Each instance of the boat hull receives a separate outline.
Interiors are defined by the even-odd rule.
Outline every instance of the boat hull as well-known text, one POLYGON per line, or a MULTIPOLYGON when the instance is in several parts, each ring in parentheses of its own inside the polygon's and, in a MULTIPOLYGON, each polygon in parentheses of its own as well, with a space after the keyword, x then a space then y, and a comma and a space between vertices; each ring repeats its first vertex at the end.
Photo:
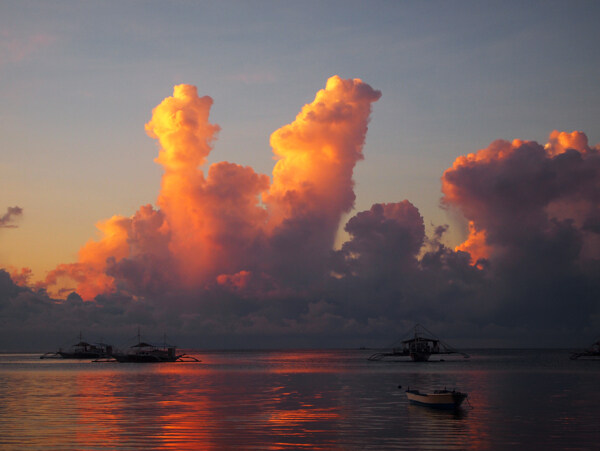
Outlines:
POLYGON ((68 359, 96 359, 108 356, 107 354, 99 352, 68 352, 60 351, 57 353, 61 358, 68 359))
POLYGON ((455 409, 459 407, 468 395, 460 392, 444 390, 428 394, 421 393, 417 390, 407 390, 406 393, 408 400, 413 404, 439 409, 455 409))
POLYGON ((161 356, 150 354, 113 354, 113 358, 121 363, 153 363, 174 362, 181 356, 167 357, 169 356, 161 356))
POLYGON ((429 359, 431 354, 426 352, 410 352, 410 358, 415 362, 427 362, 429 359))

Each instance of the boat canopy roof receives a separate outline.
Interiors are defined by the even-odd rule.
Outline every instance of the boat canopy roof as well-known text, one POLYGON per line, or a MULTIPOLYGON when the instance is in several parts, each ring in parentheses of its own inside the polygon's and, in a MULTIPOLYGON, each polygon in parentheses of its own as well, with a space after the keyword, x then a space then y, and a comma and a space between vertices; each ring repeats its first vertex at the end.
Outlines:
POLYGON ((156 346, 145 342, 141 342, 137 344, 130 347, 138 348, 143 347, 154 347, 156 346))
POLYGON ((404 340, 402 342, 403 344, 407 344, 415 342, 424 342, 439 343, 440 341, 439 339, 435 339, 421 336, 418 336, 413 338, 404 340))
POLYGON ((84 341, 81 341, 76 344, 72 346, 91 346, 91 344, 84 341))
POLYGON ((157 348, 167 348, 176 347, 176 345, 168 344, 169 343, 154 344, 146 342, 140 342, 136 344, 131 346, 131 348, 142 348, 146 347, 157 348))

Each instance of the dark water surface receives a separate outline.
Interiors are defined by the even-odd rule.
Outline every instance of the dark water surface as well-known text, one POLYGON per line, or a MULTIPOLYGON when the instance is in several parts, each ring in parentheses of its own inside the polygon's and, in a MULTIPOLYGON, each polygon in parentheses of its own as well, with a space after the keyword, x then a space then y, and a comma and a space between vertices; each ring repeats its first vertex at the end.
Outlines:
POLYGON ((600 449, 600 361, 571 361, 567 350, 499 350, 473 351, 471 359, 424 363, 367 361, 371 351, 330 351, 287 351, 193 352, 203 363, 145 364, 92 363, 88 361, 40 360, 38 354, 0 354, 0 449, 175 449, 600 449), (425 390, 447 387, 469 392, 469 404, 457 412, 438 411, 408 404, 404 392, 397 385, 425 390))

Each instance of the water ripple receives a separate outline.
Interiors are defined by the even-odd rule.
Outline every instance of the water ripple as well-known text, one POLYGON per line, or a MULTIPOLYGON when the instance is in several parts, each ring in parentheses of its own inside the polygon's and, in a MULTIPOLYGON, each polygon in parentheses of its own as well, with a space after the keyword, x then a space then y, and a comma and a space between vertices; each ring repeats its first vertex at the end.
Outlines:
POLYGON ((600 396, 595 389, 600 365, 577 365, 560 354, 546 355, 544 359, 521 359, 522 354, 475 354, 470 362, 447 362, 443 364, 382 364, 367 361, 365 351, 273 351, 269 352, 202 353, 203 364, 136 365, 132 364, 97 364, 89 362, 43 361, 32 355, 0 355, 0 449, 117 450, 154 449, 176 450, 215 449, 449 449, 557 448, 584 449, 595 446, 600 439, 595 417, 600 396), (465 408, 455 412, 440 411, 409 405, 399 384, 426 390, 446 386, 468 391, 473 409, 465 408))

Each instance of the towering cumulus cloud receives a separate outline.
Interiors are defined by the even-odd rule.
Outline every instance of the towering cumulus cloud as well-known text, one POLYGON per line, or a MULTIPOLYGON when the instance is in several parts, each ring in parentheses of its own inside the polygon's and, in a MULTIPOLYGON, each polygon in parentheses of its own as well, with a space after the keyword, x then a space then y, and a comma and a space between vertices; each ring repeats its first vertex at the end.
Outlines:
POLYGON ((271 144, 278 161, 273 172, 273 183, 264 198, 270 212, 269 225, 274 262, 287 280, 305 283, 307 277, 322 274, 325 260, 332 247, 341 216, 352 208, 355 198, 352 176, 355 164, 363 158, 362 149, 365 139, 372 102, 377 101, 381 94, 359 80, 343 80, 336 75, 328 80, 326 88, 318 92, 314 101, 302 109, 294 122, 272 133, 271 144), (297 270, 303 268, 303 272, 297 270))
POLYGON ((145 127, 150 137, 157 138, 161 147, 157 160, 165 169, 158 204, 166 219, 171 236, 168 248, 175 265, 173 269, 182 283, 188 287, 195 287, 213 279, 222 272, 235 272, 249 263, 243 259, 262 231, 266 218, 266 212, 259 204, 259 195, 268 188, 269 180, 265 175, 256 174, 251 168, 223 162, 211 166, 206 177, 198 167, 203 164, 219 129, 208 121, 212 99, 208 97, 199 98, 195 87, 187 85, 175 86, 173 97, 167 98, 154 109, 152 119, 145 127))
POLYGON ((563 250, 568 254, 573 252, 582 257, 600 257, 598 244, 600 196, 600 149, 589 147, 586 135, 580 132, 567 133, 555 131, 550 134, 549 142, 544 146, 532 141, 495 141, 490 146, 475 153, 457 158, 452 168, 446 170, 442 178, 445 203, 458 207, 469 221, 469 238, 458 248, 471 253, 473 260, 501 257, 503 251, 517 252, 519 248, 526 249, 573 233, 575 241, 560 241, 572 248, 563 250))
POLYGON ((189 85, 176 86, 173 93, 153 110, 152 118, 146 125, 147 134, 158 141, 160 148, 156 162, 165 168, 156 209, 145 205, 131 218, 116 216, 97 225, 102 235, 100 241, 91 241, 81 248, 78 263, 60 265, 47 276, 47 287, 72 289, 68 281, 76 282, 76 290, 86 300, 103 293, 127 292, 136 295, 158 294, 174 290, 197 291, 214 285, 238 289, 250 284, 283 288, 323 275, 321 264, 329 256, 342 213, 350 211, 354 201, 352 174, 356 162, 361 159, 372 104, 381 94, 359 80, 344 80, 335 76, 328 80, 326 88, 318 92, 314 101, 303 108, 294 122, 273 133, 271 143, 277 159, 271 184, 268 176, 255 173, 252 168, 226 162, 212 164, 205 175, 202 169, 220 128, 208 121, 212 98, 198 96, 196 88, 189 85))
POLYGON ((587 136, 580 132, 569 133, 553 131, 545 147, 533 141, 495 141, 487 148, 460 158, 442 175, 444 202, 459 209, 469 222, 469 238, 456 249, 470 252, 473 264, 490 265, 493 276, 503 281, 497 292, 506 296, 506 304, 519 302, 523 312, 543 308, 545 313, 539 317, 547 319, 550 311, 558 318, 580 320, 589 316, 598 294, 597 280, 600 256, 600 148, 588 146, 587 136))

